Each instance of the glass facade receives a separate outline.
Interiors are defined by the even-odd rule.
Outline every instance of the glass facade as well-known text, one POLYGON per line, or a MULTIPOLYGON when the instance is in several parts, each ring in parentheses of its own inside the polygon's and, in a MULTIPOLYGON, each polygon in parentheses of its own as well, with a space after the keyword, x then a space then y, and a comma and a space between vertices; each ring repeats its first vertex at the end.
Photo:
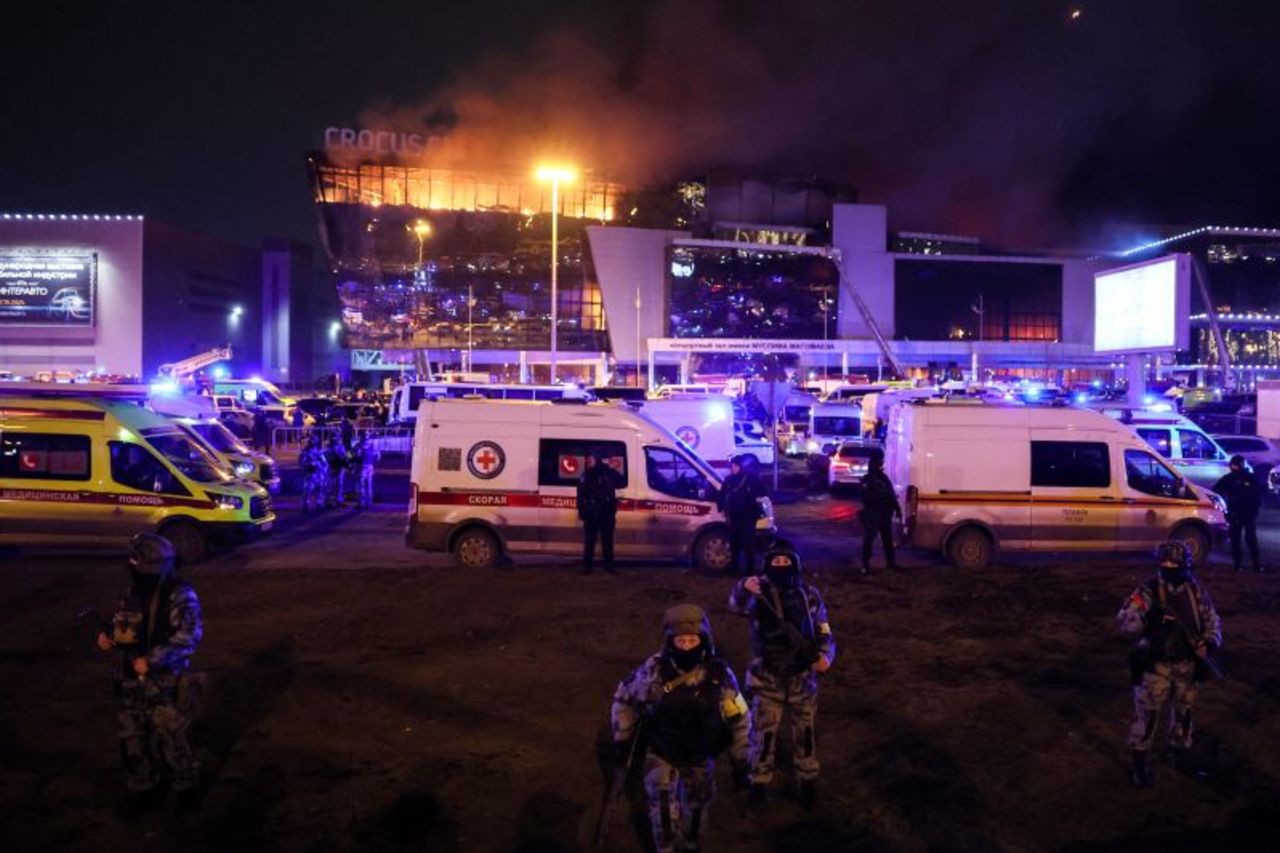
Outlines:
POLYGON ((774 339, 837 337, 838 274, 833 264, 821 256, 782 251, 776 252, 714 247, 676 246, 668 250, 667 265, 671 297, 671 337, 692 338, 716 337, 774 339))
MULTIPOLYGON (((323 240, 337 283, 348 349, 464 349, 545 350, 550 348, 551 294, 550 188, 533 181, 496 174, 374 165, 343 167, 313 161, 313 179, 323 240)), ((621 189, 615 184, 585 180, 578 187, 562 187, 559 223, 558 305, 557 348, 567 351, 597 352, 609 350, 602 299, 586 245, 585 226, 610 220, 621 189)))
POLYGON ((1061 335, 1062 267, 1057 264, 939 260, 931 261, 898 258, 895 262, 895 328, 898 339, 928 340, 1058 341, 1061 335))

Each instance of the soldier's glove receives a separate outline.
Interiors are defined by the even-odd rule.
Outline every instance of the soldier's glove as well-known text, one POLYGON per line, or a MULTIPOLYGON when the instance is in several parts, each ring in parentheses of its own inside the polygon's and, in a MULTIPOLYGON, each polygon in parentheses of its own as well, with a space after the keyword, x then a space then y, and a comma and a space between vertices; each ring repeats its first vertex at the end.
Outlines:
POLYGON ((742 791, 750 789, 750 770, 749 765, 745 763, 735 764, 732 769, 732 777, 733 789, 736 791, 742 791))

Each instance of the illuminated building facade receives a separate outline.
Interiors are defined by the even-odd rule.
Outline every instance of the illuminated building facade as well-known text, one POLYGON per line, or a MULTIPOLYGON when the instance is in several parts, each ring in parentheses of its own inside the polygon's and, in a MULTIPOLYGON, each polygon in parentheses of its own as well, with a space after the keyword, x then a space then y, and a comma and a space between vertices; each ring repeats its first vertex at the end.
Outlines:
MULTIPOLYGON (((1280 369, 1280 229, 1213 226, 1200 226, 1139 245, 1118 254, 1126 263, 1178 252, 1189 253, 1199 261, 1199 269, 1203 271, 1232 364, 1240 368, 1246 379, 1259 375, 1274 376, 1280 369)), ((1217 348, 1200 288, 1192 288, 1192 351, 1177 354, 1179 364, 1211 367, 1218 365, 1217 348)))
MULTIPOLYGON (((873 368, 880 360, 871 329, 854 303, 850 280, 882 333, 911 362, 944 370, 968 368, 975 351, 991 366, 1090 365, 1103 363, 1091 354, 1092 269, 1085 261, 1052 257, 1013 257, 987 252, 974 237, 889 231, 885 207, 857 204, 851 188, 819 181, 761 178, 724 171, 659 190, 641 190, 589 173, 563 189, 559 204, 558 361, 570 365, 563 378, 602 379, 608 374, 635 382, 652 354, 661 373, 677 361, 687 372, 689 357, 661 349, 663 340, 809 341, 841 342, 839 367, 873 368), (840 257, 850 279, 842 283, 834 257, 840 257)), ((321 236, 341 302, 344 338, 355 370, 425 370, 466 367, 506 378, 546 379, 550 343, 551 191, 528 174, 381 163, 347 164, 314 153, 309 162, 321 236)), ((751 360, 723 351, 698 356, 698 367, 706 371, 751 369, 751 360)))
MULTIPOLYGON (((256 374, 286 384, 306 383, 331 370, 336 349, 314 344, 315 324, 297 309, 325 304, 324 294, 313 293, 311 247, 286 241, 266 240, 260 249, 240 246, 137 215, 0 213, 0 371, 29 378, 45 374, 68 378, 93 374, 151 379, 160 367, 229 344, 234 354, 226 369, 244 376, 256 374)), ((336 315, 330 310, 320 323, 336 315)))

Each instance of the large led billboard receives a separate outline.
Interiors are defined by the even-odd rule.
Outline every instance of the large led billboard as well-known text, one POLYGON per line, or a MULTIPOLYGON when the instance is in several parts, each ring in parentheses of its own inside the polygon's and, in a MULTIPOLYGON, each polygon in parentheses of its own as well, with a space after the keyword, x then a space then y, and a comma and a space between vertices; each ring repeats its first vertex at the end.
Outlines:
POLYGON ((1189 328, 1191 261, 1189 254, 1178 254, 1095 274, 1095 304, 1094 351, 1100 353, 1136 353, 1187 349, 1189 345, 1189 328))
POLYGON ((84 327, 93 325, 96 281, 96 254, 89 252, 71 252, 0 248, 0 326, 45 326, 84 327))

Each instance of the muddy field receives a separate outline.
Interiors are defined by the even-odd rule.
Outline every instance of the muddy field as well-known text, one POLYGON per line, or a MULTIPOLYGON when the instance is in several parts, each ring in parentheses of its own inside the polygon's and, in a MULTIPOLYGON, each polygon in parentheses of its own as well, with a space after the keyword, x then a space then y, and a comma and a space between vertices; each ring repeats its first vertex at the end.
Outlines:
MULTIPOLYGON (((725 612, 729 581, 692 575, 676 565, 627 565, 619 576, 580 576, 572 566, 541 561, 473 575, 402 547, 400 502, 304 518, 285 501, 281 528, 267 541, 216 557, 190 572, 205 606, 205 642, 196 660, 215 680, 211 704, 192 735, 209 785, 202 812, 180 819, 166 809, 126 821, 114 814, 120 789, 106 664, 71 618, 89 603, 108 611, 124 573, 119 556, 38 554, 0 557, 0 834, 6 850, 286 850, 563 851, 588 849, 603 785, 595 748, 615 682, 659 644, 661 610, 684 599, 708 606, 723 649, 739 673, 747 660, 746 622, 725 612)), ((1148 569, 1147 561, 1098 559, 1006 560, 977 574, 960 574, 923 555, 907 555, 905 572, 861 577, 851 571, 854 502, 821 497, 780 507, 779 518, 826 597, 841 653, 819 702, 822 808, 804 813, 783 785, 764 816, 750 814, 724 767, 707 849, 721 851, 1278 849, 1280 796, 1280 620, 1280 575, 1233 575, 1220 561, 1204 574, 1226 624, 1222 664, 1232 679, 1205 686, 1200 707, 1201 753, 1216 771, 1213 781, 1200 784, 1162 765, 1154 792, 1129 788, 1123 739, 1129 708, 1125 647, 1112 637, 1112 615, 1148 569)), ((609 849, 643 850, 637 799, 615 819, 609 849)), ((1280 514, 1272 513, 1263 546, 1280 555, 1280 514)))

